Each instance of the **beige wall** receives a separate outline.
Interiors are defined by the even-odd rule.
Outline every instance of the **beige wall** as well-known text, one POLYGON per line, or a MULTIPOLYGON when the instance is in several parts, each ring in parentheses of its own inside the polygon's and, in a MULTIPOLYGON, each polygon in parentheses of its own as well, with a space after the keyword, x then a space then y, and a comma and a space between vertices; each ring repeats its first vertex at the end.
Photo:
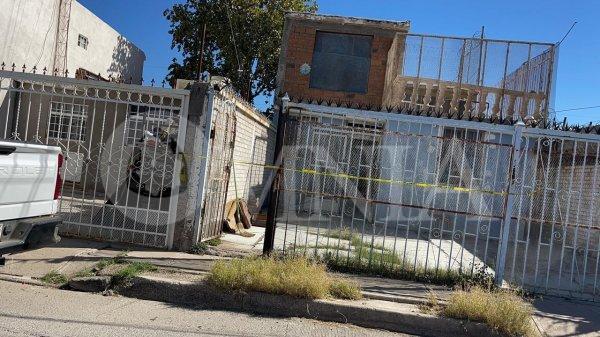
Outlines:
POLYGON ((75 1, 72 10, 69 30, 68 53, 68 69, 73 76, 78 68, 83 68, 107 78, 110 74, 114 77, 122 76, 126 82, 132 77, 134 83, 141 83, 144 62, 146 58, 145 53, 90 11, 75 1), (87 49, 78 46, 78 38, 80 34, 88 38, 89 43, 87 49))
MULTIPOLYGON (((131 76, 136 83, 141 80, 145 55, 140 49, 87 9, 76 1, 73 1, 69 29, 69 35, 67 51, 67 65, 70 77, 74 77, 77 69, 82 68, 105 77, 112 74, 115 78, 121 75, 128 80, 131 76), (78 47, 78 39, 80 33, 89 39, 88 50, 78 47)), ((0 65, 3 61, 9 70, 13 62, 20 72, 24 63, 29 71, 36 65, 40 74, 45 66, 49 70, 53 69, 59 10, 59 0, 2 0, 0 12, 0 65)))
POLYGON ((276 136, 276 131, 267 119, 261 113, 246 105, 238 102, 236 106, 236 132, 233 157, 234 167, 230 175, 227 202, 236 198, 241 198, 247 201, 251 213, 256 213, 262 207, 266 197, 265 188, 269 174, 273 170, 263 167, 272 163, 276 136), (257 165, 248 165, 252 163, 257 165))
POLYGON ((0 12, 0 63, 4 62, 8 67, 14 63, 20 70, 24 63, 31 69, 35 64, 41 69, 47 65, 50 69, 53 63, 58 15, 59 0, 2 0, 0 12))

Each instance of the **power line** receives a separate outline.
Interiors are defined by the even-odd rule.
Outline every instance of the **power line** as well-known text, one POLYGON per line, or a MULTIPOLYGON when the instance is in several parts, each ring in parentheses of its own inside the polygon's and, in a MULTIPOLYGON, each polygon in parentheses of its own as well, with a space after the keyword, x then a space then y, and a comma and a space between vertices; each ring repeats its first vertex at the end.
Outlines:
POLYGON ((559 41, 557 45, 560 45, 567 37, 571 32, 574 27, 578 22, 576 21, 574 21, 570 28, 560 41, 559 41))
MULTIPOLYGON (((48 36, 53 26, 54 20, 56 14, 56 10, 59 6, 60 8, 60 3, 57 3, 57 6, 54 6, 53 9, 52 13, 52 17, 47 30, 45 34, 42 47, 39 55, 34 65, 34 66, 38 66, 44 53, 45 48, 48 36)), ((58 19, 57 21, 57 26, 58 24, 58 19)))
POLYGON ((571 108, 559 110, 554 110, 554 113, 563 112, 571 111, 584 110, 591 109, 600 108, 600 105, 595 105, 597 106, 593 106, 581 107, 571 108))

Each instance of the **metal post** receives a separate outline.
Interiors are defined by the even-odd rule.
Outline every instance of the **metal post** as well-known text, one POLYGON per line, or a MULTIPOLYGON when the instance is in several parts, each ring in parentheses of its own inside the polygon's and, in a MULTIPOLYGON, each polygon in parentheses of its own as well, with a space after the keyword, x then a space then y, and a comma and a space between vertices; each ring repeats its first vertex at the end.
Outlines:
POLYGON ((203 223, 202 209, 204 204, 205 188, 204 189, 206 183, 209 170, 208 169, 209 162, 208 157, 209 147, 211 140, 212 127, 214 114, 214 100, 215 92, 213 88, 209 85, 206 95, 207 95, 206 116, 204 120, 204 135, 200 160, 205 162, 200 166, 200 170, 198 173, 198 183, 193 227, 194 231, 193 237, 195 242, 199 242, 202 238, 202 221, 203 223))
POLYGON ((482 26, 480 39, 479 54, 478 70, 477 77, 477 84, 478 86, 482 86, 481 76, 482 74, 482 60, 483 54, 484 36, 485 26, 482 26))
POLYGON ((284 133, 287 110, 287 106, 290 100, 287 94, 281 99, 281 104, 279 116, 277 124, 277 132, 274 156, 275 159, 278 163, 278 167, 275 173, 275 177, 272 181, 270 188, 270 193, 269 206, 267 216, 265 235, 263 249, 263 254, 266 255, 270 254, 274 250, 274 245, 276 225, 276 219, 279 195, 278 195, 283 173, 283 158, 282 153, 284 133))
POLYGON ((515 125, 515 131, 513 136, 512 147, 513 147, 509 164, 507 188, 507 193, 505 197, 504 208, 504 215, 501 230, 500 244, 496 267, 495 282, 497 286, 502 286, 509 238, 511 226, 511 222, 516 193, 512 192, 513 187, 512 185, 516 172, 520 158, 521 152, 521 146, 523 130, 525 125, 520 119, 515 125))

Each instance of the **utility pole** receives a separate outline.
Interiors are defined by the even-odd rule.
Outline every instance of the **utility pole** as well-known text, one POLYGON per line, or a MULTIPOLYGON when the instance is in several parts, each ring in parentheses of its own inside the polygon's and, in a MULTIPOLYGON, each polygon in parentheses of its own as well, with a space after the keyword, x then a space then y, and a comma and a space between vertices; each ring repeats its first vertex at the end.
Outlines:
POLYGON ((198 76, 198 80, 201 81, 202 79, 203 61, 205 45, 206 34, 207 28, 207 24, 205 20, 203 27, 203 33, 201 43, 200 56, 199 65, 198 76))
POLYGON ((67 59, 68 37, 70 21, 71 9, 73 0, 59 0, 59 8, 54 55, 54 62, 52 72, 59 76, 65 76, 67 69, 67 59))

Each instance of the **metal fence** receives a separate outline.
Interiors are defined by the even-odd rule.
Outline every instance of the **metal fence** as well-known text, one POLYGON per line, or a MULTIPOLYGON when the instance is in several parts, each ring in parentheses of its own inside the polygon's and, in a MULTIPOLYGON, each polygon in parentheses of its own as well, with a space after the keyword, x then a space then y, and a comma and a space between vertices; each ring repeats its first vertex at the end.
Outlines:
POLYGON ((189 91, 73 79, 0 70, 0 139, 60 146, 66 159, 61 175, 64 180, 59 210, 64 222, 60 230, 63 234, 161 247, 170 247, 172 243, 179 184, 186 179, 185 160, 178 150, 185 137, 189 91))
POLYGON ((301 103, 286 103, 282 117, 282 141, 280 178, 275 190, 277 208, 274 241, 275 249, 282 252, 315 254, 335 260, 339 264, 380 267, 431 274, 454 273, 473 274, 482 271, 495 275, 498 284, 506 282, 533 290, 600 299, 598 272, 600 229, 596 222, 599 191, 598 160, 600 136, 563 131, 529 128, 523 124, 505 125, 370 111, 301 103))
POLYGON ((459 114, 509 117, 515 115, 523 117, 539 119, 548 118, 547 113, 553 102, 553 87, 558 49, 558 44, 501 40, 481 38, 469 38, 415 34, 397 34, 391 49, 392 61, 392 75, 387 78, 384 93, 383 106, 425 110, 430 109, 446 114, 459 114))
POLYGON ((222 234, 225 208, 227 200, 228 191, 236 132, 236 103, 222 94, 217 94, 209 94, 209 99, 206 122, 210 126, 205 128, 205 141, 206 147, 202 153, 206 160, 200 175, 204 177, 204 185, 199 190, 202 195, 200 216, 196 218, 200 221, 198 240, 202 241, 217 237, 222 234))

